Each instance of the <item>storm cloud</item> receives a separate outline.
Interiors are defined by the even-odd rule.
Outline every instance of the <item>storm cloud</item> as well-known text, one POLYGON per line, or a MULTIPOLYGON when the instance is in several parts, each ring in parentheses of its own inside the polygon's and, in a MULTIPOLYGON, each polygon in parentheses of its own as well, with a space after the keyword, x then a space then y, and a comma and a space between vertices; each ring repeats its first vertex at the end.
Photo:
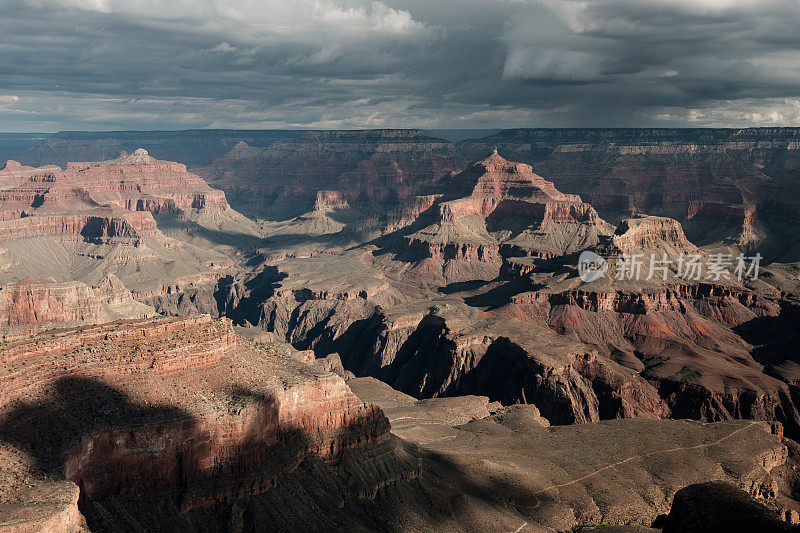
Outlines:
POLYGON ((0 131, 55 131, 65 129, 106 129, 415 127, 438 128, 605 126, 738 126, 800 125, 800 0, 536 0, 291 0, 0 0, 0 131))

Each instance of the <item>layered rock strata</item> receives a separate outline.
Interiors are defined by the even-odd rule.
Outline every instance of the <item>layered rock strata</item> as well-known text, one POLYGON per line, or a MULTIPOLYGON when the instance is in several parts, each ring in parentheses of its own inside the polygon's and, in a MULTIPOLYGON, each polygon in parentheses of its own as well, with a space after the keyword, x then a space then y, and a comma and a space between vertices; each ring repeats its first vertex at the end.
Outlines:
POLYGON ((431 276, 449 281, 464 281, 474 279, 492 279, 498 275, 505 257, 518 256, 550 258, 567 254, 598 243, 601 236, 609 234, 612 228, 599 218, 593 207, 581 201, 579 196, 560 193, 552 183, 535 174, 530 166, 505 160, 495 150, 488 158, 474 163, 451 179, 450 191, 436 207, 436 218, 432 224, 404 237, 404 254, 399 255, 402 259, 415 262, 419 276, 431 276))
POLYGON ((28 502, 41 501, 43 492, 51 491, 54 498, 72 483, 80 488, 81 507, 93 518, 99 511, 92 502, 135 494, 172 502, 184 511, 251 496, 275 486, 281 475, 294 469, 309 454, 327 456, 385 439, 388 425, 380 410, 363 405, 337 375, 312 369, 291 358, 271 355, 238 341, 229 323, 201 316, 191 318, 126 321, 39 334, 4 343, 0 360, 0 476, 0 504, 7 512, 1 517, 5 524, 19 524, 20 517, 30 516, 28 502))
POLYGON ((641 212, 678 219, 684 225, 691 240, 702 245, 721 242, 737 244, 750 250, 757 249, 772 259, 795 261, 800 258, 797 237, 791 228, 797 214, 796 174, 800 151, 800 128, 783 128, 705 129, 528 129, 505 130, 487 137, 459 142, 457 148, 462 155, 469 158, 479 157, 494 146, 514 159, 533 165, 537 172, 553 180, 560 189, 576 192, 593 205, 609 222, 641 212))

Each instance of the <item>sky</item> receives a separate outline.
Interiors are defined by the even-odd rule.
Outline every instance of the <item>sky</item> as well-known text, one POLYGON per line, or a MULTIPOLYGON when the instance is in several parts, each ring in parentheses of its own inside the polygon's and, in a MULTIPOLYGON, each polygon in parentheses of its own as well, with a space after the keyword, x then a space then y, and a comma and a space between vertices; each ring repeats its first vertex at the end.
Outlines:
POLYGON ((78 130, 225 128, 417 128, 800 126, 800 0, 179 0, 0 0, 0 131, 31 132, 78 130))

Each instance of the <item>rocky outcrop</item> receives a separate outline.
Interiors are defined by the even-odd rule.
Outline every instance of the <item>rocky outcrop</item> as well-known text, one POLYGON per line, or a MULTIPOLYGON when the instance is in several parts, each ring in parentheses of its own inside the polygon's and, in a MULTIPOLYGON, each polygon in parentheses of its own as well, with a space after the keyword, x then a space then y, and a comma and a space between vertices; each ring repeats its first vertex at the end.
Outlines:
POLYGON ((776 532, 800 531, 799 527, 783 521, 772 511, 735 485, 727 482, 714 481, 687 486, 676 493, 669 514, 663 522, 663 533, 695 533, 715 531, 736 533, 757 531, 767 533, 776 532))
POLYGON ((153 309, 134 300, 130 291, 113 274, 103 278, 96 288, 80 282, 58 282, 52 279, 41 281, 28 277, 14 283, 0 286, 0 328, 12 328, 17 331, 27 328, 38 328, 50 326, 54 324, 92 324, 120 318, 141 318, 155 314, 153 309))
MULTIPOLYGON (((495 150, 489 157, 471 164, 467 169, 452 178, 448 192, 436 206, 437 211, 430 225, 403 237, 399 258, 416 264, 416 272, 419 277, 440 278, 446 281, 465 281, 473 279, 494 279, 499 273, 505 257, 520 256, 550 258, 567 254, 598 243, 599 237, 610 233, 611 227, 599 218, 593 207, 581 201, 579 196, 560 193, 552 183, 535 174, 530 166, 505 160, 495 150)), ((424 217, 417 224, 424 225, 424 217)))
POLYGON ((0 287, 0 326, 14 326, 56 322, 97 322, 102 316, 101 303, 89 286, 78 282, 54 283, 44 283, 28 278, 13 284, 0 287))
POLYGON ((453 145, 446 141, 428 136, 419 130, 368 130, 364 131, 314 131, 302 133, 297 139, 276 142, 262 149, 241 144, 208 166, 197 171, 213 185, 225 191, 237 209, 275 219, 288 219, 311 212, 321 195, 332 198, 334 194, 342 195, 338 203, 341 209, 345 201, 349 206, 349 232, 387 231, 387 216, 397 224, 396 215, 389 214, 416 202, 415 197, 431 193, 430 188, 441 178, 459 167, 461 159, 456 155, 453 145))
POLYGON ((26 276, 97 284, 107 275, 115 276, 130 289, 140 292, 190 276, 217 271, 231 264, 220 241, 225 237, 241 243, 257 240, 258 231, 253 223, 229 207, 222 191, 212 189, 199 177, 187 171, 184 164, 156 160, 143 149, 110 161, 68 164, 65 169, 53 166, 33 168, 11 162, 0 173, 0 182, 9 186, 0 190, 0 236, 5 252, 0 270, 3 282, 14 282, 26 276))
POLYGON ((618 226, 612 238, 612 244, 621 252, 629 254, 660 250, 665 252, 668 250, 673 251, 677 250, 685 253, 696 251, 696 247, 688 241, 680 223, 673 219, 663 217, 645 216, 623 219, 618 226))
MULTIPOLYGON (((337 353, 345 369, 359 376, 373 376, 414 397, 425 398, 471 394, 483 395, 507 405, 519 402, 536 404, 546 418, 559 425, 625 416, 666 417, 670 412, 656 389, 630 369, 625 368, 584 345, 563 338, 547 327, 494 318, 459 308, 420 309, 417 313, 401 310, 397 316, 376 304, 387 296, 379 292, 350 299, 277 290, 257 307, 261 312, 251 314, 249 320, 301 349, 313 349, 318 357, 337 353)), ((249 301, 248 308, 258 299, 249 301)))
POLYGON ((380 410, 362 404, 337 375, 314 370, 292 359, 259 352, 255 345, 240 344, 229 323, 202 317, 129 321, 40 334, 5 343, 0 360, 0 429, 2 476, 0 505, 21 505, 31 490, 39 490, 65 479, 80 487, 82 507, 90 518, 96 515, 93 501, 113 501, 127 494, 172 501, 185 511, 222 502, 233 502, 271 489, 283 474, 292 471, 308 454, 327 456, 385 439, 388 425, 380 410), (22 457, 7 451, 7 445, 22 452, 22 457))
POLYGON ((79 488, 72 482, 64 481, 29 486, 21 496, 25 496, 23 501, 0 501, 0 530, 6 533, 67 532, 74 533, 86 533, 90 531, 87 526, 86 521, 79 508, 79 488))
MULTIPOLYGON (((732 501, 747 503, 736 511, 758 508, 760 513, 746 513, 751 520, 755 516, 785 529, 779 518, 785 505, 792 506, 793 481, 782 473, 795 466, 777 427, 744 421, 703 424, 696 422, 635 419, 550 427, 532 404, 502 407, 475 396, 415 400, 372 378, 358 378, 348 382, 360 398, 380 406, 392 422, 392 432, 441 457, 444 468, 436 474, 458 486, 460 476, 476 473, 476 479, 487 480, 493 490, 483 490, 482 494, 493 494, 520 512, 531 527, 558 531, 579 530, 615 532, 658 532, 674 498, 673 512, 688 509, 680 503, 696 484, 723 481, 741 496, 732 501)), ((683 525, 694 519, 699 524, 711 524, 714 516, 724 515, 727 502, 713 499, 691 503, 691 511, 701 509, 712 516, 685 513, 683 525)), ((729 531, 725 529, 700 528, 696 531, 729 531)), ((750 528, 745 531, 761 531, 752 523, 750 528)))
POLYGON ((800 413, 794 399, 793 382, 763 369, 759 352, 749 344, 739 330, 745 324, 774 320, 785 314, 786 303, 777 292, 759 292, 740 287, 700 283, 673 282, 612 288, 597 281, 597 286, 586 284, 579 289, 546 289, 515 294, 504 305, 489 311, 490 315, 511 318, 550 328, 557 333, 595 348, 602 358, 608 358, 633 371, 657 390, 656 396, 663 400, 664 412, 673 417, 712 421, 743 418, 782 422, 790 436, 800 435, 800 413))
POLYGON ((137 212, 116 216, 112 215, 104 216, 72 216, 68 215, 58 216, 33 216, 0 222, 0 239, 4 240, 19 239, 26 239, 39 237, 58 236, 93 242, 101 242, 113 239, 126 239, 135 244, 137 237, 158 235, 160 233, 151 214, 147 212, 137 212))
POLYGON ((798 156, 799 128, 747 128, 743 129, 530 129, 506 130, 484 138, 459 142, 457 148, 465 157, 476 158, 495 146, 515 160, 531 164, 538 173, 553 180, 559 188, 578 193, 598 210, 603 217, 615 223, 618 218, 641 212, 673 218, 683 223, 691 241, 701 245, 718 242, 737 243, 750 249, 757 248, 771 258, 797 259, 797 240, 788 229, 796 215, 798 202, 794 187, 798 156), (779 203, 784 209, 773 209, 779 203))
POLYGON ((18 185, 0 192, 0 209, 6 213, 6 219, 15 214, 29 216, 34 212, 50 212, 62 210, 76 210, 80 205, 83 210, 99 205, 132 211, 148 211, 152 213, 208 209, 226 210, 228 206, 222 191, 212 189, 199 177, 188 172, 184 164, 155 160, 144 149, 137 149, 132 155, 123 154, 117 159, 95 163, 68 163, 63 171, 57 167, 30 168, 13 166, 0 171, 0 180, 20 180, 18 185))

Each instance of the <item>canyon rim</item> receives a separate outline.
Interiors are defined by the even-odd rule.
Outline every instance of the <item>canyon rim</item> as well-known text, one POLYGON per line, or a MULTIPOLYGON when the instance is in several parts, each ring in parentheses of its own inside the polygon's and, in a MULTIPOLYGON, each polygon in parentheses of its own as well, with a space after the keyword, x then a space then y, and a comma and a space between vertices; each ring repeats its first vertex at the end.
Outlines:
POLYGON ((0 0, 0 402, 0 533, 330 531, 683 533, 800 531, 800 41, 794 37, 800 16, 797 0, 753 1, 596 0, 460 1, 360 0, 232 1, 0 0))

